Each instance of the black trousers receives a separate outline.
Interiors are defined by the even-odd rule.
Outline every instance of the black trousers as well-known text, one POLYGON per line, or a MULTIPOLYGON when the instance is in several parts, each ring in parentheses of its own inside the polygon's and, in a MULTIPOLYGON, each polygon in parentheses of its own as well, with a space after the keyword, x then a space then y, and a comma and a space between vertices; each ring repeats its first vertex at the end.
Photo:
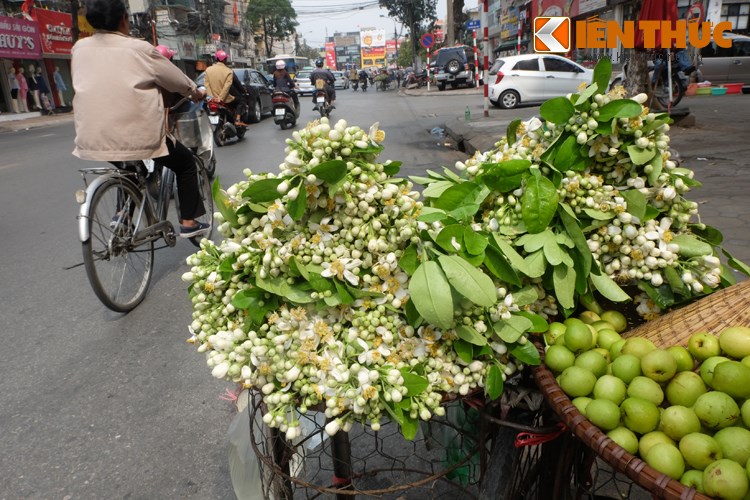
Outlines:
POLYGON ((169 153, 167 156, 154 158, 155 164, 166 167, 174 172, 176 177, 181 219, 194 219, 206 214, 204 204, 198 189, 197 167, 192 152, 182 144, 167 137, 166 141, 169 153))

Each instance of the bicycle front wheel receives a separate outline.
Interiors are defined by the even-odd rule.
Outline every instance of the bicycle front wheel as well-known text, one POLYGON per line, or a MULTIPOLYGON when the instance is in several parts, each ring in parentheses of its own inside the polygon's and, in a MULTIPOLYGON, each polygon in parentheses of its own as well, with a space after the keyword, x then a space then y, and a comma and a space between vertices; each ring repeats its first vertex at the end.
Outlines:
POLYGON ((207 170, 201 157, 194 155, 197 169, 198 183, 198 190, 205 210, 205 214, 195 219, 199 222, 209 224, 210 228, 207 232, 198 237, 193 237, 189 239, 196 247, 200 247, 200 241, 204 238, 211 239, 213 231, 213 219, 214 209, 209 171, 207 170))
POLYGON ((136 307, 145 297, 153 271, 154 245, 153 241, 135 247, 133 243, 133 234, 147 224, 147 220, 136 220, 143 215, 144 196, 132 183, 118 179, 112 179, 103 183, 93 194, 88 216, 89 239, 81 245, 86 272, 94 292, 101 302, 110 309, 119 312, 128 312, 136 307))

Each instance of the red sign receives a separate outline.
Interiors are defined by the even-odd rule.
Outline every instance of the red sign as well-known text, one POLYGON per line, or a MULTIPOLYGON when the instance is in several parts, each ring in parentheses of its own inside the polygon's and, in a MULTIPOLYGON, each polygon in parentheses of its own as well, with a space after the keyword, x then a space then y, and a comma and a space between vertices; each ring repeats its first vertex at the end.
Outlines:
POLYGON ((435 38, 433 34, 429 33, 424 33, 420 38, 420 43, 423 47, 427 49, 431 48, 434 44, 435 42, 435 38))
POLYGON ((38 26, 36 22, 15 18, 0 16, 0 58, 41 59, 40 40, 38 26))
POLYGON ((72 24, 70 14, 54 11, 35 9, 34 14, 39 26, 42 49, 42 54, 63 54, 68 55, 71 53, 72 41, 72 24))
POLYGON ((337 68, 335 48, 335 42, 325 42, 326 60, 326 66, 335 70, 337 68))

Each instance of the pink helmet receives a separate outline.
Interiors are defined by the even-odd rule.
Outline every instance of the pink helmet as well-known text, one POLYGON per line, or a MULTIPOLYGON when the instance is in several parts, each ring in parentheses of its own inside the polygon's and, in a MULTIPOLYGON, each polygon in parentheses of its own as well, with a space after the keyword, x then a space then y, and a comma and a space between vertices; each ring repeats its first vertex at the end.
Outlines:
POLYGON ((226 60, 228 56, 226 52, 225 51, 220 49, 216 51, 215 56, 217 60, 218 61, 222 62, 226 60))
POLYGON ((158 45, 154 48, 159 52, 165 57, 170 60, 171 60, 175 52, 173 50, 166 46, 162 45, 158 45))

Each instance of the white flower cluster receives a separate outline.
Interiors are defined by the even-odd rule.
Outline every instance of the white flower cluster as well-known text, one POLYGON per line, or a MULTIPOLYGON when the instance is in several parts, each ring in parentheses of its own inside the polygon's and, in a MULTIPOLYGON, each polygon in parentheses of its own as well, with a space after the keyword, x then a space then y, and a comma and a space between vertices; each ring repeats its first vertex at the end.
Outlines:
MULTIPOLYGON (((423 205, 409 180, 392 178, 388 173, 392 164, 375 162, 384 134, 375 125, 368 133, 341 120, 332 127, 324 118, 295 133, 287 143, 286 156, 279 175, 246 173, 249 179, 228 188, 223 202, 237 217, 236 222, 217 214, 224 240, 217 246, 205 240, 200 251, 186 259, 191 268, 182 278, 191 285, 193 312, 190 342, 205 354, 213 375, 261 391, 268 409, 264 422, 283 431, 290 440, 300 433, 297 413, 320 408, 332 422, 325 428, 330 434, 349 427, 353 421, 369 422, 375 430, 392 410, 422 421, 443 413, 440 403, 445 393, 463 394, 484 386, 488 365, 485 361, 462 362, 452 347, 456 330, 441 331, 429 326, 410 327, 405 310, 409 301, 408 276, 398 264, 409 244, 419 242, 417 217, 423 205), (346 161, 346 173, 332 183, 315 169, 333 161, 346 161), (272 182, 277 193, 260 193, 265 203, 254 202, 249 194, 259 182, 272 182), (296 217, 291 205, 304 196, 304 214, 296 217), (426 382, 425 388, 414 389, 414 377, 426 382)), ((493 361, 500 363, 506 377, 516 370, 502 341, 495 343, 493 361)), ((464 321, 470 321, 481 332, 480 316, 472 316, 473 308, 467 307, 464 321)), ((506 307, 514 307, 508 294, 506 307)))
MULTIPOLYGON (((578 111, 563 125, 532 118, 519 126, 516 131, 517 140, 511 144, 503 137, 490 152, 479 153, 465 163, 457 163, 457 169, 466 171, 470 179, 479 177, 485 172, 484 167, 509 160, 529 160, 540 167, 542 174, 550 177, 553 171, 546 163, 545 153, 563 133, 572 132, 576 143, 584 153, 582 167, 565 171, 557 189, 560 202, 567 203, 581 220, 589 221, 583 228, 592 256, 608 276, 623 284, 645 281, 655 288, 666 284, 665 270, 671 267, 692 294, 699 295, 719 286, 721 268, 709 245, 704 247, 704 253, 696 255, 694 249, 684 250, 677 242, 679 235, 686 235, 695 241, 688 225, 697 214, 697 203, 685 199, 686 194, 697 182, 693 181, 693 172, 680 166, 670 158, 668 127, 663 115, 651 112, 644 106, 641 115, 631 118, 614 118, 610 131, 603 131, 597 119, 603 106, 624 98, 624 91, 620 86, 606 94, 594 95, 588 111, 578 111), (633 214, 638 209, 629 203, 641 203, 639 217, 633 214), (633 158, 641 156, 637 164, 633 158)), ((480 216, 483 229, 508 235, 513 235, 521 221, 521 200, 525 190, 523 185, 510 193, 493 193, 480 216)), ((646 95, 637 95, 632 100, 640 104, 645 103, 646 95)))

